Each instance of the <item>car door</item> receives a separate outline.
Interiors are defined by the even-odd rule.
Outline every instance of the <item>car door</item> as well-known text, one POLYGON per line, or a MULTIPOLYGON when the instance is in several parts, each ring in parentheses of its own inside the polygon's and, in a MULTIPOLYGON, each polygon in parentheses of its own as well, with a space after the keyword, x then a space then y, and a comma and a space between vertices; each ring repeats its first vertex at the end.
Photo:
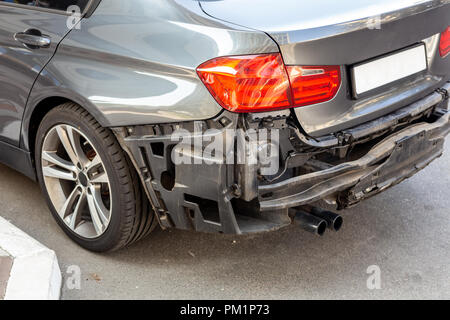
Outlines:
POLYGON ((38 75, 54 53, 58 44, 74 25, 73 20, 73 13, 69 14, 66 8, 72 5, 80 5, 82 11, 90 0, 0 0, 0 142, 18 146, 22 117, 29 93, 38 75))

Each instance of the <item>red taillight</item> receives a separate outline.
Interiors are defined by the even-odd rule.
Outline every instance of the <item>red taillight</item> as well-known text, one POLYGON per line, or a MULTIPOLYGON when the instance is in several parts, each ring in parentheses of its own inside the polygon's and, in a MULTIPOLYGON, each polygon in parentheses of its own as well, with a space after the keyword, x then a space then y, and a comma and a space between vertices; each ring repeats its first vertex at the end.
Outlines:
POLYGON ((330 100, 334 97, 340 86, 340 66, 310 67, 286 67, 279 53, 269 54, 223 57, 210 60, 197 67, 197 73, 210 92, 222 107, 235 112, 260 112, 314 104, 330 100))
POLYGON ((340 86, 341 80, 340 66, 319 66, 315 67, 311 66, 307 67, 293 66, 287 66, 287 68, 291 84, 294 101, 295 106, 304 106, 323 102, 331 100, 336 94, 340 86))
POLYGON ((441 57, 446 57, 450 52, 450 25, 442 34, 441 32, 440 41, 439 50, 441 57))
POLYGON ((240 56, 216 58, 208 61, 198 67, 197 71, 201 79, 210 92, 223 107, 231 111, 238 112, 253 112, 273 110, 287 108, 291 106, 289 81, 280 54, 266 54, 264 55, 240 56))

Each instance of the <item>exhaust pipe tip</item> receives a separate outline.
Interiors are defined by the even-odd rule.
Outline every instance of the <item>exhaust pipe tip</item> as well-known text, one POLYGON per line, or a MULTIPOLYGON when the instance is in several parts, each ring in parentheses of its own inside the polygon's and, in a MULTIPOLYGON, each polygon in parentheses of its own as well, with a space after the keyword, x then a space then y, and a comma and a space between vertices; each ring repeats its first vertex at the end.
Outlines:
POLYGON ((325 232, 327 228, 327 224, 323 219, 319 224, 317 228, 317 235, 322 237, 325 232))
POLYGON ((298 225, 303 229, 318 236, 323 236, 328 226, 326 221, 313 215, 307 213, 302 211, 298 211, 296 210, 294 214, 294 223, 298 225))
POLYGON ((328 228, 329 228, 335 231, 339 231, 343 225, 343 219, 340 215, 333 212, 324 210, 316 207, 312 207, 311 210, 311 214, 319 218, 323 219, 327 222, 328 228))
POLYGON ((343 224, 343 219, 339 214, 333 222, 333 230, 336 231, 336 232, 340 230, 343 224))

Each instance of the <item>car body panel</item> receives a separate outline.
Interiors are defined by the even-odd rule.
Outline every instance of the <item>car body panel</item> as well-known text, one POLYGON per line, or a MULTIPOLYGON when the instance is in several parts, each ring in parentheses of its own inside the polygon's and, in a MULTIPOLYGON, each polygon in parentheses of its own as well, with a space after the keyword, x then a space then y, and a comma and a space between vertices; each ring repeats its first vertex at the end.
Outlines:
MULTIPOLYGON (((410 8, 413 6, 424 4, 427 6, 432 2, 437 1, 421 0, 365 0, 355 1, 345 0, 341 1, 327 0, 322 0, 319 2, 313 2, 305 0, 281 0, 277 1, 269 0, 258 0, 256 5, 254 0, 198 0, 205 11, 212 16, 237 24, 264 31, 271 34, 291 32, 292 31, 313 29, 333 25, 338 25, 349 21, 353 21, 369 17, 410 8), (272 13, 271 19, 267 19, 268 12, 272 13)), ((345 30, 351 30, 359 25, 342 25, 345 30)), ((443 3, 447 1, 438 0, 437 2, 443 3)))
POLYGON ((37 81, 30 96, 27 120, 34 106, 48 96, 56 95, 74 100, 87 108, 104 127, 174 122, 207 119, 215 116, 223 110, 210 94, 196 73, 196 68, 205 61, 218 56, 273 52, 279 51, 275 42, 264 33, 218 21, 204 14, 196 2, 189 0, 137 0, 131 1, 110 0, 101 2, 93 14, 82 21, 80 30, 74 30, 64 39, 55 55, 37 81))
POLYGON ((28 96, 34 82, 42 69, 50 59, 55 51, 58 44, 69 31, 66 24, 67 16, 63 13, 45 11, 25 6, 0 2, 0 141, 19 146, 21 122, 28 96), (44 34, 48 35, 52 42, 49 48, 30 49, 14 39, 14 34, 33 28, 38 29, 44 34))
POLYGON ((4 41, 0 58, 0 99, 0 135, 0 161, 34 178, 33 158, 41 152, 34 150, 35 131, 46 112, 64 101, 73 101, 92 114, 102 126, 110 128, 133 164, 162 227, 174 227, 192 230, 241 234, 272 230, 291 224, 289 209, 318 200, 324 200, 345 208, 400 182, 424 167, 442 153, 444 138, 450 131, 450 118, 448 109, 450 57, 440 58, 438 51, 439 33, 449 24, 450 0, 404 1, 340 1, 323 0, 320 4, 289 0, 270 1, 230 0, 217 1, 173 0, 99 0, 74 30, 66 29, 67 16, 0 3, 0 12, 17 12, 16 18, 6 14, 5 22, 0 22, 0 41, 4 41), (195 69, 205 61, 221 56, 281 53, 287 65, 341 65, 342 84, 335 98, 322 104, 263 113, 235 113, 222 109, 199 78, 195 69), (423 43, 426 47, 428 69, 357 97, 353 95, 350 74, 352 65, 423 43), (269 142, 245 144, 253 133, 264 133, 268 128, 280 134, 277 175, 265 175, 253 147, 266 151, 269 142), (28 27, 35 23, 55 40, 49 50, 28 50, 11 43, 14 26, 28 27), (212 154, 206 145, 214 136, 224 142, 237 142, 237 146, 227 144, 223 158, 211 162, 212 154), (183 129, 196 138, 205 138, 199 148, 178 144, 173 134, 178 129, 183 129), (198 161, 174 164, 172 151, 198 161), (238 160, 243 150, 243 162, 228 163, 229 158, 238 160), (55 98, 57 103, 48 106, 45 102, 55 98))
POLYGON ((342 81, 340 90, 333 100, 327 102, 293 109, 303 130, 314 137, 341 131, 360 123, 372 120, 407 105, 425 93, 437 88, 447 80, 450 67, 450 58, 441 59, 436 49, 439 39, 439 33, 445 30, 450 20, 450 0, 416 1, 412 0, 346 1, 334 1, 330 0, 312 3, 304 1, 283 0, 276 3, 269 0, 258 1, 258 7, 251 1, 231 0, 215 1, 201 0, 201 5, 205 12, 219 19, 267 32, 280 46, 284 61, 288 65, 340 65, 342 69, 342 81), (427 39, 428 59, 429 71, 375 90, 370 94, 357 99, 352 96, 350 70, 352 65, 416 44, 427 39), (281 14, 274 15, 274 5, 281 14))

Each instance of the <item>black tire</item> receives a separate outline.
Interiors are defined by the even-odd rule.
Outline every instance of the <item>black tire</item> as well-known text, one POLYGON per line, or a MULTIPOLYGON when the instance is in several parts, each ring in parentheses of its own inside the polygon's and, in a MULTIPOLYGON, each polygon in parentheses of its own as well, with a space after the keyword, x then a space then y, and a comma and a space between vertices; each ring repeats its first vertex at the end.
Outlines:
POLYGON ((137 173, 125 153, 120 146, 113 133, 108 129, 101 126, 85 109, 74 103, 65 103, 53 109, 43 118, 37 133, 35 147, 35 160, 38 180, 49 207, 56 221, 68 236, 82 247, 95 252, 104 252, 117 250, 129 245, 141 239, 150 233, 157 224, 157 220, 139 180, 137 173), (110 189, 112 201, 110 222, 107 228, 101 236, 93 239, 83 238, 69 228, 59 216, 46 189, 43 177, 41 156, 44 139, 49 131, 55 126, 61 124, 65 124, 76 128, 90 140, 101 157, 110 182, 110 189))

